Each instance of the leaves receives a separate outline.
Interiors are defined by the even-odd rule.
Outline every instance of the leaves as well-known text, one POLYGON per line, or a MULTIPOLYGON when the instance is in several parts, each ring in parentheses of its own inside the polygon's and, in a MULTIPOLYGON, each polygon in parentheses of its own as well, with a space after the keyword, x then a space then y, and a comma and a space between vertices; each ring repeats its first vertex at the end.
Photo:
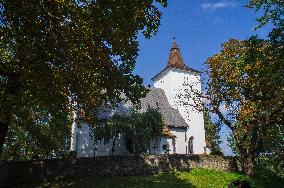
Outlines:
POLYGON ((283 153, 283 142, 278 139, 284 133, 279 128, 283 129, 284 107, 284 90, 283 69, 284 65, 282 53, 283 51, 283 46, 278 45, 268 40, 261 40, 254 36, 245 41, 231 40, 223 44, 223 48, 219 53, 208 59, 206 63, 209 68, 207 72, 210 78, 208 80, 208 86, 206 95, 211 97, 208 106, 212 113, 216 113, 220 120, 231 129, 235 148, 244 158, 250 157, 254 158, 258 156, 260 152, 269 151, 283 153), (280 132, 271 131, 276 129, 280 132), (273 141, 269 139, 275 138, 273 141))
POLYGON ((271 23, 274 27, 270 33, 269 35, 272 41, 276 42, 277 43, 284 43, 284 2, 280 0, 250 0, 247 6, 250 8, 254 8, 257 11, 262 13, 261 17, 256 18, 259 23, 259 25, 255 28, 260 28, 265 25, 269 23, 271 23))
POLYGON ((130 139, 133 145, 135 153, 146 153, 148 145, 152 139, 162 135, 162 130, 164 126, 163 119, 161 114, 157 109, 148 108, 146 112, 141 113, 133 110, 130 114, 115 114, 112 118, 108 120, 100 126, 93 128, 94 137, 95 141, 100 140, 104 140, 105 142, 116 137, 121 136, 130 139))
POLYGON ((210 150, 210 154, 220 154, 222 153, 221 149, 219 145, 221 143, 219 133, 220 129, 220 125, 212 122, 211 118, 209 114, 208 110, 205 110, 204 115, 204 119, 205 137, 206 145, 210 150))
MULTIPOLYGON (((61 124, 60 118, 66 119, 72 112, 83 108, 86 113, 86 118, 91 125, 97 124, 97 110, 105 102, 114 104, 122 100, 130 100, 136 104, 146 91, 141 78, 133 73, 138 50, 137 34, 142 31, 147 38, 155 34, 160 23, 161 13, 156 5, 166 6, 166 1, 159 1, 155 3, 151 0, 144 1, 106 0, 95 0, 82 1, 64 0, 38 1, 32 0, 24 1, 18 0, 14 1, 4 0, 0 2, 1 11, 0 16, 0 41, 0 127, 6 127, 15 120, 22 122, 28 119, 36 123, 36 119, 32 114, 43 112, 52 117, 52 121, 57 122, 59 127, 66 127, 66 122, 61 124), (27 109, 30 113, 25 113, 27 109)), ((3 145, 6 133, 0 133, 0 146, 3 145)))

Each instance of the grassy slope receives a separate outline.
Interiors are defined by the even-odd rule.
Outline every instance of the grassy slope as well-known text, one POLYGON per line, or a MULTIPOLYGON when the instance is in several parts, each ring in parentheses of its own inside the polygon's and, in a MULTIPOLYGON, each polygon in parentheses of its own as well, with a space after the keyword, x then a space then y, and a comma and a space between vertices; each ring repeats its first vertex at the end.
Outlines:
POLYGON ((47 183, 37 187, 67 187, 86 188, 91 187, 102 188, 127 187, 131 188, 140 187, 150 188, 154 187, 161 188, 168 188, 177 187, 181 188, 185 187, 190 188, 220 188, 225 187, 231 182, 235 180, 241 179, 245 179, 246 177, 242 175, 235 173, 230 173, 210 170, 204 169, 192 169, 194 170, 172 173, 163 173, 158 175, 146 176, 120 177, 93 178, 88 178, 73 180, 66 180, 61 182, 57 182, 47 183))

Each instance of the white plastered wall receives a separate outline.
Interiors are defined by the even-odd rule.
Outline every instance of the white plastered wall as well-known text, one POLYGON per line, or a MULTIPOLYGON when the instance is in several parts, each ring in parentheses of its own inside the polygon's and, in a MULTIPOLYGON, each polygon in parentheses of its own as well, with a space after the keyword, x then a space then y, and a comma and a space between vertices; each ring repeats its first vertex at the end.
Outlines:
MULTIPOLYGON (((106 144, 103 140, 101 141, 97 141, 96 144, 92 138, 92 131, 90 127, 86 122, 82 121, 78 121, 77 123, 74 122, 72 126, 71 150, 72 151, 76 151, 76 157, 86 157, 103 156, 107 156, 111 155, 111 151, 113 142, 113 139, 110 139, 106 144), (79 123, 80 125, 77 124, 79 123)), ((124 151, 125 145, 124 140, 120 137, 116 139, 115 147, 113 155, 123 155, 125 151, 125 149, 124 151)))
POLYGON ((165 154, 165 150, 163 149, 163 145, 168 145, 170 152, 168 153, 172 154, 173 152, 173 140, 172 138, 168 138, 164 136, 163 136, 156 138, 152 139, 151 144, 150 142, 151 150, 151 154, 155 154, 159 155, 161 154, 165 154))
POLYGON ((175 150, 173 147, 172 152, 173 153, 184 154, 188 154, 187 151, 187 139, 186 141, 187 135, 186 136, 187 132, 187 129, 183 128, 169 128, 170 132, 176 136, 175 141, 175 150))
MULTIPOLYGON (((154 87, 163 89, 170 104, 173 108, 178 110, 189 126, 187 133, 187 140, 192 136, 194 137, 193 142, 193 150, 194 154, 200 154, 204 153, 205 141, 205 137, 204 122, 203 113, 198 111, 193 107, 189 105, 184 105, 183 102, 187 102, 190 104, 194 103, 191 98, 187 98, 185 94, 191 91, 191 85, 194 90, 201 91, 201 87, 200 76, 198 73, 173 69, 169 69, 154 81, 154 87)), ((184 153, 186 152, 184 148, 184 153)), ((176 152, 179 153, 179 151, 176 152)))
MULTIPOLYGON (((112 151, 113 139, 111 139, 107 142, 104 142, 104 140, 95 142, 92 135, 92 130, 88 124, 82 120, 78 120, 80 121, 74 121, 72 125, 72 130, 71 145, 70 150, 72 151, 76 151, 77 158, 78 157, 85 157, 104 156, 108 156, 112 154, 111 149, 112 151)), ((126 114, 130 112, 131 108, 132 108, 131 103, 127 103, 121 102, 114 108, 107 106, 104 108, 102 108, 100 115, 99 113, 100 118, 109 118, 113 115, 118 112, 122 114, 126 114)), ((121 136, 117 138, 115 142, 115 146, 113 155, 122 155, 126 153, 127 153, 125 149, 125 141, 121 136)), ((72 118, 76 119, 76 116, 74 112, 74 117, 72 118)))

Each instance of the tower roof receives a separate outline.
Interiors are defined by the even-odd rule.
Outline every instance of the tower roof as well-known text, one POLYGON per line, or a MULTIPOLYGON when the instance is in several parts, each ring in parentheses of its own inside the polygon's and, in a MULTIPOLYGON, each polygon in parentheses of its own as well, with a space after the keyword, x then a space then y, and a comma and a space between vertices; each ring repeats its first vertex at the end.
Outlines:
POLYGON ((180 51, 176 42, 175 39, 174 39, 171 50, 170 49, 170 53, 168 61, 167 67, 180 68, 182 69, 186 67, 186 66, 182 58, 180 51))
POLYGON ((171 48, 169 57, 168 62, 166 66, 162 71, 152 78, 152 80, 154 80, 167 70, 170 69, 177 69, 186 71, 190 71, 200 73, 200 71, 193 69, 189 67, 185 64, 180 52, 180 50, 176 42, 175 38, 174 37, 173 43, 171 48))

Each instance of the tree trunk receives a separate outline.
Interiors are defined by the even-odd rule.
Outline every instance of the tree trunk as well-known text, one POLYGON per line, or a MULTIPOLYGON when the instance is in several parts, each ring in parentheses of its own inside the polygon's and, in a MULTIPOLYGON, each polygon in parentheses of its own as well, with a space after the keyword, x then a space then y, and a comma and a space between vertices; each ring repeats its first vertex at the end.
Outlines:
POLYGON ((4 145, 8 131, 10 122, 12 117, 12 110, 15 103, 14 103, 10 101, 15 101, 11 98, 14 98, 19 92, 19 83, 20 83, 18 79, 19 77, 19 75, 15 73, 13 73, 9 75, 10 79, 8 79, 7 96, 10 96, 3 99, 5 100, 1 100, 1 103, 5 104, 9 104, 1 106, 1 114, 5 116, 0 118, 0 157, 1 158, 3 153, 4 145), (11 99, 6 99, 9 98, 11 99))
POLYGON ((243 170, 245 174, 251 177, 252 175, 253 177, 254 170, 253 172, 254 168, 253 170, 254 166, 254 157, 250 155, 246 155, 248 156, 244 156, 243 161, 243 170))
POLYGON ((113 140, 111 152, 111 155, 112 157, 115 149, 115 144, 117 137, 117 136, 116 134, 113 140))
POLYGON ((1 157, 3 152, 3 148, 5 141, 7 135, 9 122, 10 118, 9 117, 5 117, 3 121, 0 121, 0 159, 1 157))

